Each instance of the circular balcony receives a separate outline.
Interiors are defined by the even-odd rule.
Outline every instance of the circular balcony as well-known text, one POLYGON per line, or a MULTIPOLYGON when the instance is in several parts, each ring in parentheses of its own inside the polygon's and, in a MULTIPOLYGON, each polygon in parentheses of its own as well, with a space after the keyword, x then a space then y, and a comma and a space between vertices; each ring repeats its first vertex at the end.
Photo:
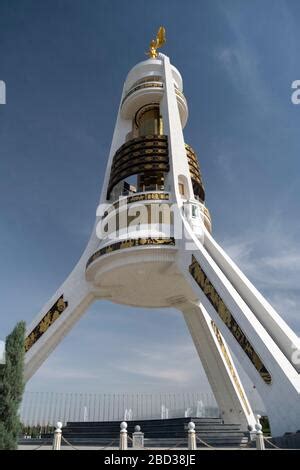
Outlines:
MULTIPOLYGON (((162 81, 158 80, 153 81, 150 76, 149 79, 143 83, 136 83, 126 92, 121 105, 121 116, 125 119, 132 119, 138 110, 149 103, 160 103, 164 92, 164 85, 162 81)), ((186 99, 181 91, 175 87, 175 90, 182 128, 184 128, 186 124, 188 116, 188 108, 186 99)))
POLYGON ((142 232, 155 234, 156 237, 164 238, 168 236, 173 236, 173 232, 174 216, 173 212, 174 208, 169 198, 169 193, 161 191, 150 191, 127 196, 128 197, 121 197, 116 201, 105 207, 105 211, 102 215, 97 224, 97 236, 101 242, 101 247, 113 241, 134 236, 140 237, 142 232))

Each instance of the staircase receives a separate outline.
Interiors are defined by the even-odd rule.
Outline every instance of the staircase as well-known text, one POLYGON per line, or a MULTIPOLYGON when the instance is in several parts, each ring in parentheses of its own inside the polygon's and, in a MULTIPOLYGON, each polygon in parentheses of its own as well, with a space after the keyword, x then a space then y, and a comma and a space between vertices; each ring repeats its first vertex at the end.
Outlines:
MULTIPOLYGON (((128 421, 128 433, 130 437, 134 431, 135 426, 139 425, 144 435, 144 443, 145 447, 187 447, 187 443, 188 423, 192 420, 195 424, 195 430, 199 438, 210 446, 217 447, 241 447, 246 446, 248 439, 248 434, 242 431, 239 424, 224 424, 220 418, 173 418, 175 419, 144 420, 128 421)), ((114 447, 118 445, 120 429, 120 421, 113 421, 111 422, 68 422, 66 427, 62 429, 64 438, 74 445, 95 445, 106 446, 112 442, 114 447)), ((197 447, 204 447, 204 445, 197 441, 197 447)), ((129 438, 129 446, 132 445, 129 438)))

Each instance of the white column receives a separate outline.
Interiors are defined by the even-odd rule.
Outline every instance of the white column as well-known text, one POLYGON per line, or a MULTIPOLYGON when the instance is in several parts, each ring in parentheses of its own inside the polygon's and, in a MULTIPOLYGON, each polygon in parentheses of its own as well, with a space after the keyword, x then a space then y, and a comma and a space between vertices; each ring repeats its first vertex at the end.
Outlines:
POLYGON ((182 204, 182 199, 179 193, 178 182, 178 176, 182 175, 186 177, 186 183, 190 198, 194 198, 193 190, 186 153, 185 145, 181 122, 176 96, 171 66, 169 58, 161 53, 163 59, 165 86, 165 92, 161 104, 161 112, 162 114, 165 132, 168 136, 169 151, 170 169, 168 180, 174 187, 177 202, 180 207, 182 204))
POLYGON ((127 450, 128 444, 127 425, 127 423, 126 422, 122 422, 120 425, 120 436, 119 449, 122 450, 127 450))
POLYGON ((193 450, 197 449, 196 438, 195 425, 191 420, 188 425, 188 448, 189 450, 193 450))
POLYGON ((135 430, 133 434, 132 435, 132 447, 137 449, 145 447, 144 446, 144 433, 140 431, 142 430, 138 424, 136 427, 135 425, 135 430))
POLYGON ((182 311, 187 325, 211 387, 220 410, 222 419, 227 423, 241 423, 243 429, 246 431, 249 425, 255 425, 255 418, 243 387, 241 383, 230 353, 224 339, 219 331, 202 305, 188 304, 178 307, 182 311))
POLYGON ((263 434, 262 429, 262 425, 260 424, 260 420, 261 416, 259 415, 257 415, 257 422, 255 426, 256 432, 256 449, 259 450, 265 450, 265 446, 263 434))
POLYGON ((61 422, 57 422, 57 427, 54 432, 54 434, 52 450, 61 450, 61 442, 62 432, 61 427, 62 429, 62 424, 61 422))

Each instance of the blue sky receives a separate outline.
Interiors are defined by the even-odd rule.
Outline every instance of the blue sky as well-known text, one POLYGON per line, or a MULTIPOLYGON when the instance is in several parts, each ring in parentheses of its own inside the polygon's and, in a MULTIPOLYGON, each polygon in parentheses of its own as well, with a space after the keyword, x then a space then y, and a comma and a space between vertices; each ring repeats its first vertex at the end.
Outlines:
MULTIPOLYGON (((92 228, 124 79, 132 66, 144 59, 149 42, 161 24, 167 28, 167 44, 163 50, 182 74, 190 115, 184 138, 198 154, 206 189, 207 201, 213 220, 213 232, 215 237, 296 332, 300 334, 299 306, 300 252, 299 232, 300 228, 300 141, 299 137, 300 107, 291 103, 291 83, 300 77, 299 57, 300 53, 299 2, 279 0, 189 0, 185 1, 103 0, 0 0, 0 77, 7 85, 7 105, 0 105, 0 282, 1 305, 0 339, 4 339, 19 319, 30 322, 72 269, 85 246, 92 228)), ((99 302, 92 307, 44 364, 27 386, 27 390, 37 390, 118 392, 129 391, 207 390, 208 386, 186 327, 179 313, 172 310, 143 310, 99 302)))

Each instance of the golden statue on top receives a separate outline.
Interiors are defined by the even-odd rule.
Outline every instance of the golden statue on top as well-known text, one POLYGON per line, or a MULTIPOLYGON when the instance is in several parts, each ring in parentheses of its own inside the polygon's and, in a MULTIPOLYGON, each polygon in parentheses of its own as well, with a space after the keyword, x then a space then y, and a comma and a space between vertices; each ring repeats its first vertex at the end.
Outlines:
POLYGON ((166 35, 165 28, 161 26, 158 31, 156 38, 157 39, 152 40, 149 47, 149 52, 148 50, 147 55, 151 58, 155 58, 158 56, 157 49, 161 47, 165 44, 166 40, 166 35))

